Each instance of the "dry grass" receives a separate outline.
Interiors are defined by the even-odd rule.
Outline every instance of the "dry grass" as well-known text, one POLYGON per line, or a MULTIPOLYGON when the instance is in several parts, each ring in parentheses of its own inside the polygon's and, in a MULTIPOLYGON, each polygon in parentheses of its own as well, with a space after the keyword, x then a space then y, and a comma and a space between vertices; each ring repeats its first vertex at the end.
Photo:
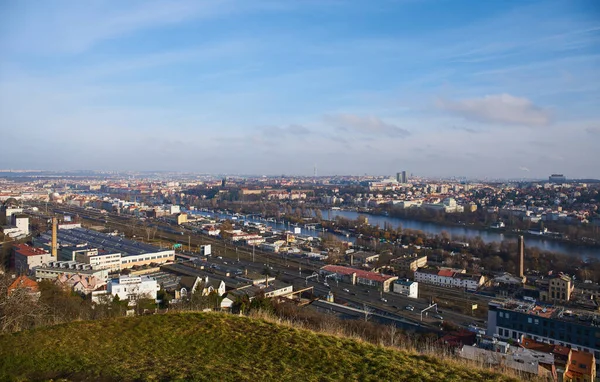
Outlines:
MULTIPOLYGON (((408 351, 401 351, 348 338, 341 333, 330 335, 298 328, 293 322, 279 321, 272 316, 264 315, 258 319, 215 313, 181 313, 176 314, 77 322, 0 336, 0 380, 45 380, 50 379, 120 381, 148 380, 153 381, 171 380, 244 381, 392 381, 491 381, 515 379, 486 370, 465 366, 456 362, 408 351)), ((335 332, 335 328, 323 329, 335 332)))

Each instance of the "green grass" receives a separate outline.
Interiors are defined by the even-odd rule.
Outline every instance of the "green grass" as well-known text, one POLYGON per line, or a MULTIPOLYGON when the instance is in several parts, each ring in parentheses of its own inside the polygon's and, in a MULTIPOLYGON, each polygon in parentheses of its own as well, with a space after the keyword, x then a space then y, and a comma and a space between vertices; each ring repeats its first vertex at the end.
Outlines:
POLYGON ((376 346, 359 341, 302 330, 257 319, 214 313, 181 313, 72 323, 0 336, 0 380, 42 380, 161 381, 181 380, 232 381, 401 381, 466 381, 509 380, 500 375, 431 357, 376 346))

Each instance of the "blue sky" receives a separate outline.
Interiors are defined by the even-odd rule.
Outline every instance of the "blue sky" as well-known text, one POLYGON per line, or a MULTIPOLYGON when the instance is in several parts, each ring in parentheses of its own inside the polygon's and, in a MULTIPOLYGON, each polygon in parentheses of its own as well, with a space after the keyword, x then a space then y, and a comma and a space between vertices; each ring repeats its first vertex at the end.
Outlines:
POLYGON ((316 163, 320 174, 391 174, 404 169, 423 176, 515 177, 544 177, 557 171, 571 177, 600 177, 600 3, 593 1, 421 1, 417 0, 343 1, 328 0, 280 1, 200 1, 65 1, 31 2, 14 0, 0 3, 0 135, 6 143, 0 151, 0 168, 143 170, 174 170, 218 173, 311 175, 316 163))

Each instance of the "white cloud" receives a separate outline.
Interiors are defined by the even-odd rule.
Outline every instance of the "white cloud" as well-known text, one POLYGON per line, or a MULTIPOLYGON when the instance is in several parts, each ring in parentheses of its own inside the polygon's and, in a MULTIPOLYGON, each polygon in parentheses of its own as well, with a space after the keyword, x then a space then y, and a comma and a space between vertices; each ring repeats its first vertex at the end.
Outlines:
POLYGON ((379 118, 374 116, 365 116, 365 117, 352 114, 338 114, 336 115, 328 115, 324 116, 325 123, 342 130, 348 130, 370 135, 382 135, 392 137, 404 137, 410 135, 410 131, 397 126, 383 121, 379 118))
POLYGON ((533 104, 533 102, 526 98, 515 97, 509 94, 500 94, 498 95, 489 95, 479 98, 467 99, 456 101, 441 99, 437 101, 438 108, 461 116, 466 119, 482 122, 508 124, 512 124, 534 126, 544 126, 550 124, 550 115, 549 111, 533 104))

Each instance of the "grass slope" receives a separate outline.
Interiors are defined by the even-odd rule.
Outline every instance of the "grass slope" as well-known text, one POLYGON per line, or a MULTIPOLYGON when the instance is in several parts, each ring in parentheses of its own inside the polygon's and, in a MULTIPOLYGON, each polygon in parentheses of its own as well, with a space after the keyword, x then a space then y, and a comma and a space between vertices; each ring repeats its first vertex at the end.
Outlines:
POLYGON ((77 380, 159 380, 260 381, 353 381, 403 381, 462 381, 509 380, 501 375, 465 367, 433 358, 375 346, 358 341, 301 330, 260 320, 223 314, 207 313, 183 313, 72 323, 0 336, 0 380, 39 380, 54 379, 77 380))

